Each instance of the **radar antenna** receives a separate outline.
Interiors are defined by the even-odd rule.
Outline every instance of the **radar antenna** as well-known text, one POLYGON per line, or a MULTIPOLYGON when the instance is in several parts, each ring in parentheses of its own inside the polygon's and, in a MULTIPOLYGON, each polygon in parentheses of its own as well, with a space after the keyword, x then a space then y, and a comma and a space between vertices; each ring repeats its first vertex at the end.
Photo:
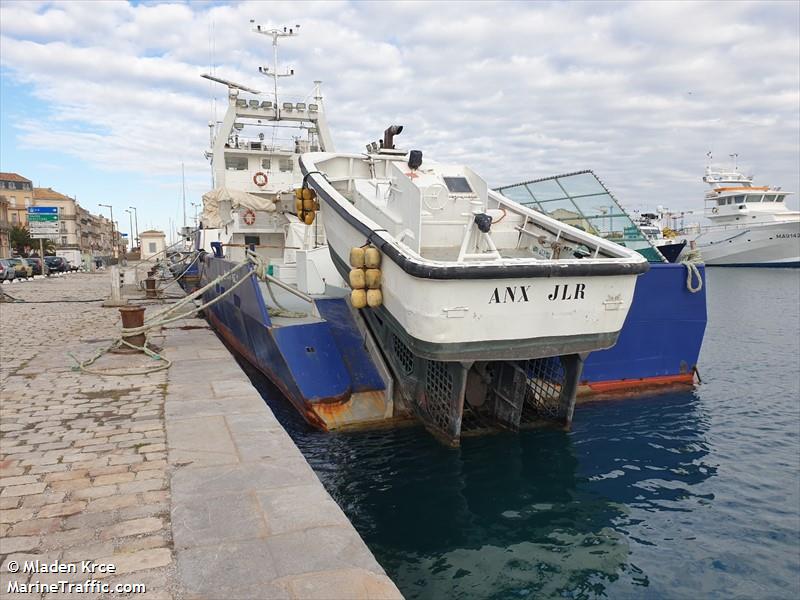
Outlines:
POLYGON ((257 94, 261 94, 258 90, 221 78, 208 74, 201 74, 201 77, 215 82, 224 84, 230 89, 242 90, 247 92, 257 94))
MULTIPOLYGON (((272 68, 265 66, 259 68, 259 72, 268 77, 273 78, 274 84, 274 91, 276 111, 279 110, 278 87, 278 78, 283 77, 291 77, 294 73, 294 69, 287 69, 286 73, 278 74, 278 39, 284 37, 293 37, 299 35, 299 31, 300 25, 296 25, 292 28, 283 27, 283 29, 266 29, 259 25, 254 25, 253 32, 272 37, 273 55, 273 64, 272 68)), ((255 23, 254 19, 250 19, 251 24, 255 23)))

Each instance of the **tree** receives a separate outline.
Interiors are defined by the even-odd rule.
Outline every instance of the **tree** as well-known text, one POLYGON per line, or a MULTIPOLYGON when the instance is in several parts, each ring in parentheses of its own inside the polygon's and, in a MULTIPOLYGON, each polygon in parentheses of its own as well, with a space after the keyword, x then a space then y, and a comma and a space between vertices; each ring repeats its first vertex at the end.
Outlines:
MULTIPOLYGON (((19 255, 26 256, 30 250, 38 250, 40 243, 39 239, 33 239, 30 234, 29 230, 24 226, 13 226, 10 232, 10 244, 16 251, 19 255)), ((54 252, 55 247, 52 240, 48 239, 43 239, 45 254, 54 252)))

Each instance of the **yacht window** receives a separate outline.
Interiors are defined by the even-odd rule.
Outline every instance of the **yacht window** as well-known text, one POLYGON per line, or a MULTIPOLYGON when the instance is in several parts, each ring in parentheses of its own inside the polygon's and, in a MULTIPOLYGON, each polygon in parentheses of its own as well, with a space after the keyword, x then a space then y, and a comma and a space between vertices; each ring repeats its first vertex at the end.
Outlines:
POLYGON ((729 205, 733 203, 734 199, 733 197, 728 197, 727 200, 727 204, 729 205))
POLYGON ((269 170, 271 167, 271 163, 270 159, 266 158, 262 159, 261 160, 261 168, 264 169, 269 170))
POLYGON ((226 170, 247 170, 248 166, 246 157, 228 156, 225 159, 226 170))
POLYGON ((763 199, 763 202, 775 202, 775 195, 765 195, 763 199))
POLYGON ((752 203, 756 203, 761 202, 763 196, 759 195, 748 195, 747 198, 747 202, 752 203))
POLYGON ((783 202, 785 196, 783 195, 777 195, 775 201, 778 202, 783 202))
POLYGON ((246 235, 245 234, 244 239, 245 246, 255 245, 256 246, 260 245, 260 236, 256 235, 246 235))
POLYGON ((293 163, 292 159, 281 159, 280 162, 280 171, 285 172, 291 172, 293 169, 293 163))
POLYGON ((745 196, 743 195, 739 195, 734 198, 735 203, 740 204, 745 202, 745 196))
POLYGON ((725 198, 721 198, 717 200, 718 206, 722 206, 726 204, 726 200, 725 198))
POLYGON ((452 193, 472 193, 472 190, 466 178, 464 177, 442 177, 448 190, 452 193))

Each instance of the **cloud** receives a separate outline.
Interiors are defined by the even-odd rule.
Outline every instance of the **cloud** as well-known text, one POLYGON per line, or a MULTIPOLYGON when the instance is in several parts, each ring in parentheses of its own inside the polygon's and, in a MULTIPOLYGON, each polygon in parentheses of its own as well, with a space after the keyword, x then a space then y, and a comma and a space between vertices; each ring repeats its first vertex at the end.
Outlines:
POLYGON ((393 121, 407 126, 400 141, 438 159, 464 161, 495 185, 592 167, 623 202, 633 207, 664 205, 677 209, 700 208, 704 187, 700 179, 708 149, 721 157, 736 151, 760 180, 800 192, 800 72, 800 4, 779 2, 727 3, 722 21, 719 3, 672 2, 612 3, 339 2, 207 4, 153 3, 133 5, 115 2, 13 3, 0 5, 0 59, 4 74, 25 87, 46 106, 44 119, 13 114, 18 145, 29 148, 56 147, 95 166, 137 175, 174 174, 177 161, 185 161, 192 188, 201 192, 209 177, 203 153, 208 143, 207 123, 215 95, 220 118, 226 104, 225 89, 198 78, 206 71, 268 91, 271 85, 255 68, 272 61, 269 40, 249 32, 249 18, 274 25, 301 23, 301 36, 281 45, 281 64, 294 66, 298 76, 282 82, 285 96, 307 97, 314 79, 323 80, 330 124, 338 149, 358 151, 393 121))

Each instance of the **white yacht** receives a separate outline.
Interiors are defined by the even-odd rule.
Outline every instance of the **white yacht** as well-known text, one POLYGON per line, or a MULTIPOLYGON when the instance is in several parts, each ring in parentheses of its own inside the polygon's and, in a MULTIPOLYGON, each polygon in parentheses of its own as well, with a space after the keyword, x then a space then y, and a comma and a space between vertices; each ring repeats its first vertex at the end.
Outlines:
POLYGON ((686 248, 698 249, 705 263, 710 266, 800 267, 800 212, 788 210, 784 202, 789 193, 769 186, 753 186, 753 176, 746 176, 737 169, 725 169, 708 166, 702 180, 712 187, 705 195, 705 216, 712 222, 710 226, 692 226, 681 232, 690 245, 686 248))

